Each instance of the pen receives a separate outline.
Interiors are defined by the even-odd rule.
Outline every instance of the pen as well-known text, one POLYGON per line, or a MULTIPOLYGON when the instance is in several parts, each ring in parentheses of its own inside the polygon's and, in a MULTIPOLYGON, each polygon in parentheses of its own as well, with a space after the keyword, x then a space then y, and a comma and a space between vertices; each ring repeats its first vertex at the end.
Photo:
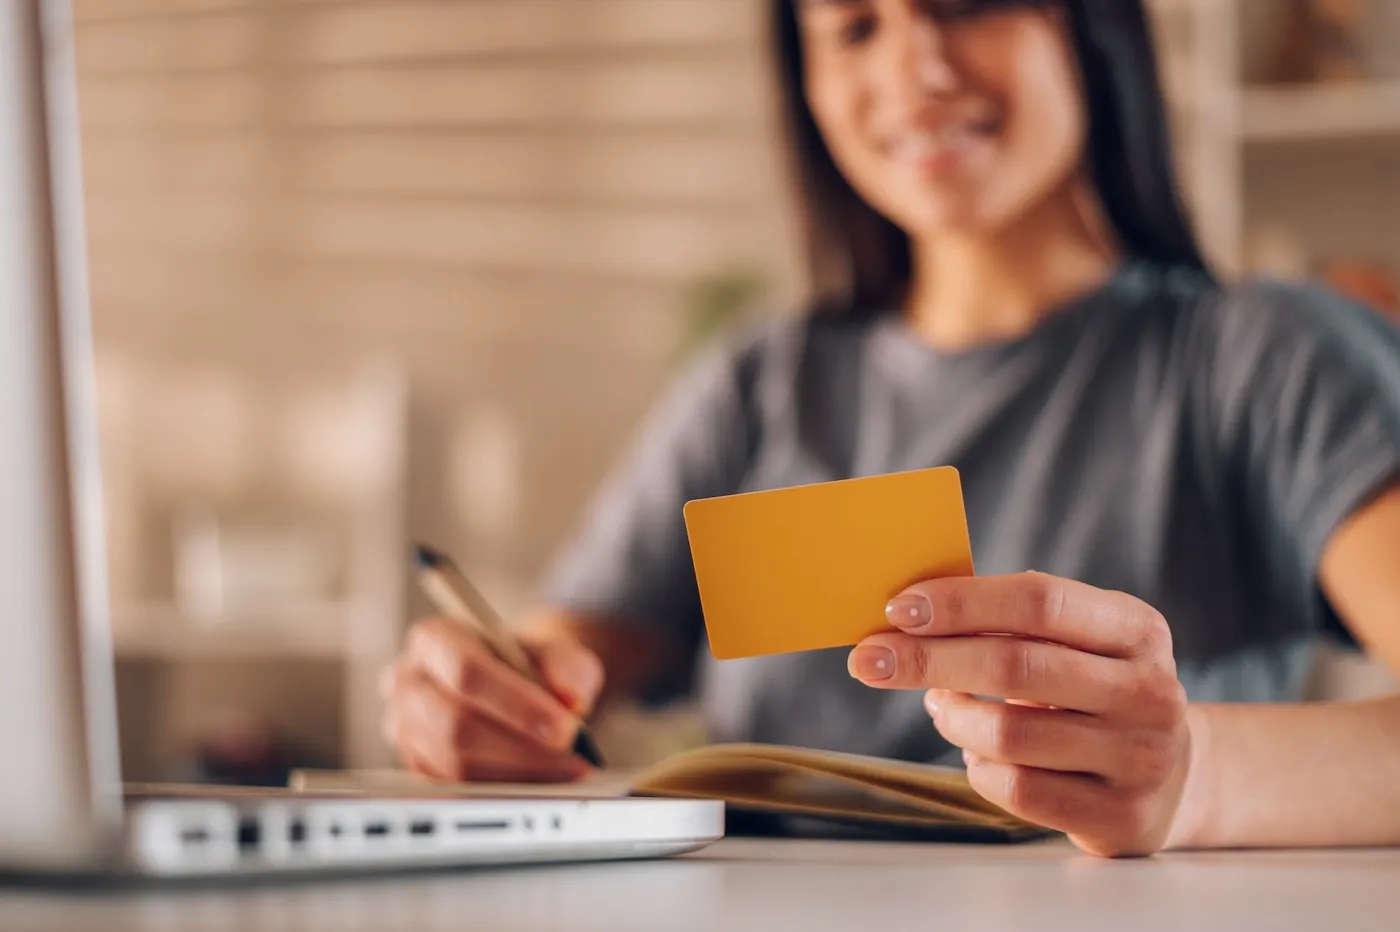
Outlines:
MULTIPOLYGON (((543 686, 538 669, 519 642, 508 630, 501 617, 449 558, 445 554, 420 543, 415 547, 415 560, 419 585, 438 611, 463 625, 480 638, 500 659, 526 678, 543 686)), ((572 751, 596 768, 604 767, 602 756, 586 725, 580 721, 572 751)))

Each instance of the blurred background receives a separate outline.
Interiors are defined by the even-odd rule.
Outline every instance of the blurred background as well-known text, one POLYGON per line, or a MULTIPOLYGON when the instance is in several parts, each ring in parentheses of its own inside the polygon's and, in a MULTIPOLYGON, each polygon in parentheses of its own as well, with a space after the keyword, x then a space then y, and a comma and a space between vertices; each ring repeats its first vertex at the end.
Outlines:
MULTIPOLYGON (((426 608, 406 586, 409 540, 422 537, 453 552, 507 615, 527 608, 539 576, 661 388, 698 344, 746 315, 795 312, 802 292, 767 79, 761 0, 75 0, 124 760, 129 778, 281 782, 289 765, 386 765, 374 677, 397 648, 406 620, 426 608)), ((1400 314, 1400 6, 1395 0, 1152 0, 1183 173, 1204 243, 1224 274, 1320 278, 1386 312, 1400 314)), ((1331 696, 1376 691, 1387 679, 1360 657, 1339 655, 1319 675, 1317 691, 1331 696)), ((621 714, 601 738, 623 762, 663 754, 662 740, 621 714)))

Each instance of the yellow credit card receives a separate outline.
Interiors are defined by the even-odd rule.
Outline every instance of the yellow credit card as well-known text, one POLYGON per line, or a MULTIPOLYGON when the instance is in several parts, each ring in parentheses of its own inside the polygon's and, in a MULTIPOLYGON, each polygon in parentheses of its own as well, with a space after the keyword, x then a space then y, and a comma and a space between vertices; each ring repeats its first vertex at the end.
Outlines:
POLYGON ((912 583, 929 578, 973 575, 974 571, 959 474, 952 466, 691 501, 683 509, 711 650, 721 660, 852 645, 869 635, 889 628, 883 611, 888 600, 912 583))

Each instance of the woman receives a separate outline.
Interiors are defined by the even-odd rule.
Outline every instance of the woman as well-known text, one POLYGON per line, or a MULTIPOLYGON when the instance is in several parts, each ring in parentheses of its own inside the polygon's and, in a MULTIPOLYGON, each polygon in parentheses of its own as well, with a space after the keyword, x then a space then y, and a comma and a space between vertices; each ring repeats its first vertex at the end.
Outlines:
POLYGON ((420 623, 386 684, 389 735, 411 768, 464 778, 571 779, 586 769, 568 754, 574 712, 588 713, 601 694, 651 690, 692 665, 703 628, 680 509, 691 498, 945 464, 961 469, 979 577, 916 584, 886 608, 892 628, 853 649, 706 666, 703 686, 715 738, 781 742, 933 762, 960 753, 976 790, 1013 813, 1065 832, 1085 851, 1112 856, 1186 846, 1400 843, 1400 699, 1312 706, 1296 702, 1316 638, 1327 626, 1345 630, 1400 670, 1400 342, 1376 317, 1323 294, 1261 283, 1225 289, 1207 271, 1178 200, 1145 12, 1135 0, 774 0, 776 44, 808 234, 817 310, 713 355, 680 385, 608 489, 549 585, 549 602, 528 627, 553 695, 523 682, 447 623, 420 623))

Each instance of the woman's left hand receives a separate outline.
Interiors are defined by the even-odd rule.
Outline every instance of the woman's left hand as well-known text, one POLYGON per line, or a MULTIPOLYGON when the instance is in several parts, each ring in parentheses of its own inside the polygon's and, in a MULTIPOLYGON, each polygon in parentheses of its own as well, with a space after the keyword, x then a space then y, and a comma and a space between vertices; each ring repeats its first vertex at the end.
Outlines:
POLYGON ((1065 832, 1082 851, 1105 856, 1141 855, 1158 851, 1168 840, 1182 797, 1191 758, 1186 696, 1176 674, 1169 628, 1157 610, 1130 596, 1038 573, 1011 576, 938 579, 914 585, 890 602, 886 615, 899 630, 870 636, 854 649, 849 659, 850 673, 874 688, 927 690, 926 705, 938 730, 952 743, 963 748, 971 784, 984 798, 1027 820, 1065 832))

